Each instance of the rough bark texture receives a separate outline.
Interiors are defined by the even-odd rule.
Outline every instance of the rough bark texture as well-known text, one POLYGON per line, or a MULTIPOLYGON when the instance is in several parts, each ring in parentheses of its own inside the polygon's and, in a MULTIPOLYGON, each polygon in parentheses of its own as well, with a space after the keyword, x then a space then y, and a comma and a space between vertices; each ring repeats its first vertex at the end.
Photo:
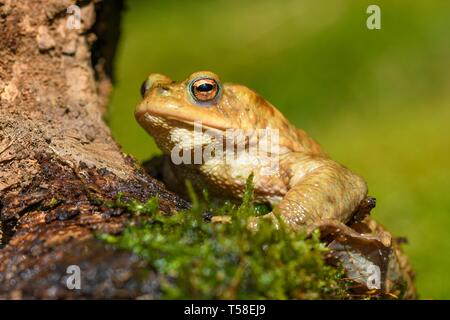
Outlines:
POLYGON ((68 30, 66 9, 77 1, 51 0, 0 0, 0 228, 1 232, 0 267, 0 298, 128 298, 155 294, 158 283, 158 276, 150 274, 143 276, 137 272, 141 262, 129 253, 118 253, 94 238, 94 232, 119 232, 130 217, 118 210, 108 209, 102 200, 113 198, 119 191, 127 196, 144 200, 158 193, 162 211, 184 208, 188 205, 137 167, 134 160, 124 155, 111 137, 109 129, 102 120, 112 82, 111 65, 119 32, 121 1, 79 1, 82 21, 80 30, 68 30), (79 265, 84 274, 82 290, 68 290, 66 286, 66 268, 73 264, 79 265))

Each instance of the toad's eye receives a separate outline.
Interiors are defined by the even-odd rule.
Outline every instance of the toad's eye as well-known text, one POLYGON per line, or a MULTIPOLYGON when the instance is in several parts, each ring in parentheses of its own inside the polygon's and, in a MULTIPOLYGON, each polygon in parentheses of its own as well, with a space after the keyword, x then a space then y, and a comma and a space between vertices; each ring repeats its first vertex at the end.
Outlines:
POLYGON ((194 79, 190 84, 190 93, 194 100, 198 102, 211 102, 215 100, 219 95, 220 91, 220 87, 216 80, 209 78, 201 78, 199 79, 194 79))

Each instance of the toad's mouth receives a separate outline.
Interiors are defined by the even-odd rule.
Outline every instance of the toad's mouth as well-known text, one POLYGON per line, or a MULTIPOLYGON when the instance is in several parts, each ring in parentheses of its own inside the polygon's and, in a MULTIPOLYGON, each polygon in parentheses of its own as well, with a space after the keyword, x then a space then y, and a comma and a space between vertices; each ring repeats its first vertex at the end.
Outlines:
POLYGON ((164 127, 169 128, 185 128, 193 132, 195 131, 202 132, 208 131, 216 135, 224 136, 229 128, 221 127, 217 127, 213 124, 205 123, 199 120, 195 119, 195 120, 177 117, 162 116, 158 115, 153 115, 150 113, 145 113, 143 116, 136 117, 141 125, 149 131, 159 128, 164 122, 164 127))
POLYGON ((221 131, 225 131, 228 129, 233 129, 233 127, 221 117, 199 112, 188 112, 180 108, 160 108, 151 106, 142 106, 138 106, 135 113, 136 118, 138 122, 144 125, 152 125, 152 117, 154 117, 171 122, 178 122, 191 127, 198 126, 203 129, 208 129, 221 131))

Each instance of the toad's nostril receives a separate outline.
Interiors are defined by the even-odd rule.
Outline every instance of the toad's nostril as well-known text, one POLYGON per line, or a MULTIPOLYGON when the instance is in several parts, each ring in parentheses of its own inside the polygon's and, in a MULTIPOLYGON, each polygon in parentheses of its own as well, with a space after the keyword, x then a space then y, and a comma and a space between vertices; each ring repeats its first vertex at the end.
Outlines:
POLYGON ((165 89, 162 90, 168 91, 169 88, 165 85, 172 83, 172 80, 168 77, 162 74, 154 73, 149 75, 145 82, 142 84, 141 89, 141 95, 144 97, 147 92, 152 88, 158 85, 165 89))
POLYGON ((147 80, 145 81, 141 84, 140 91, 142 98, 144 98, 145 94, 149 88, 148 83, 149 81, 147 80))

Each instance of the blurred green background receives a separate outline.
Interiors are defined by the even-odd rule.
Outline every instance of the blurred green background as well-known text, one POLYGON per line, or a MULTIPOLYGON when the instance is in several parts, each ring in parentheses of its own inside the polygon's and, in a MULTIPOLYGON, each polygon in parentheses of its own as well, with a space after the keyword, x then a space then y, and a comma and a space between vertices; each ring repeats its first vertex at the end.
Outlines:
POLYGON ((450 5, 450 1, 415 1, 405 0, 367 1, 361 0, 257 1, 217 0, 203 1, 152 1, 128 0, 123 23, 121 39, 116 65, 116 84, 107 118, 115 137, 126 151, 142 161, 158 151, 152 140, 136 123, 133 116, 133 108, 140 101, 139 86, 150 72, 162 72, 177 80, 185 79, 191 72, 207 69, 218 73, 224 81, 241 83, 253 88, 276 106, 297 126, 303 128, 319 141, 332 157, 365 177, 372 195, 376 197, 378 204, 372 215, 396 235, 406 236, 410 242, 405 247, 417 275, 417 287, 422 298, 450 298, 450 5), (381 8, 382 30, 368 30, 366 26, 368 4, 378 4, 381 8))

